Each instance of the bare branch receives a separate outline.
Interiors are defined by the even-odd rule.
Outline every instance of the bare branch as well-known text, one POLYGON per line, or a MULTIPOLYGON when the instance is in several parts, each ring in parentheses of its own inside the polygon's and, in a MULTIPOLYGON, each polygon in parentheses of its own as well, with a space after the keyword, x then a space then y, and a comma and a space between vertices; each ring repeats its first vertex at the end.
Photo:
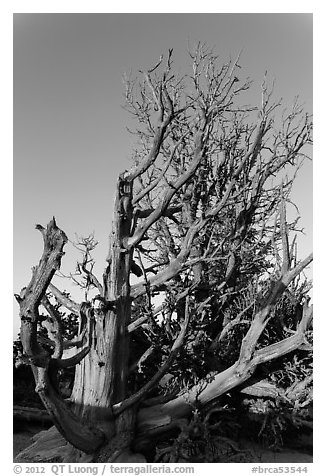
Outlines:
POLYGON ((52 305, 47 297, 44 295, 41 302, 47 311, 49 315, 47 319, 43 321, 42 326, 47 329, 49 338, 53 341, 55 349, 53 354, 51 358, 61 358, 63 351, 63 345, 62 330, 61 319, 60 315, 52 305))
POLYGON ((185 337, 190 318, 189 305, 189 299, 187 299, 186 304, 185 319, 181 326, 179 334, 176 339, 171 349, 170 355, 164 363, 156 373, 139 391, 127 399, 113 406, 113 412, 115 415, 119 414, 132 405, 133 405, 143 398, 152 389, 168 370, 175 359, 181 348, 183 344, 185 337))
POLYGON ((311 306, 307 312, 306 316, 302 320, 299 325, 297 331, 291 336, 276 343, 263 348, 258 350, 253 354, 252 361, 252 365, 257 365, 281 357, 286 354, 299 348, 301 344, 305 343, 305 336, 304 334, 307 329, 312 318, 312 314, 313 310, 311 306))
POLYGON ((200 131, 197 136, 195 143, 194 157, 187 171, 178 178, 172 186, 167 187, 158 207, 151 214, 145 222, 135 230, 134 235, 128 239, 127 250, 137 245, 143 238, 148 229, 162 216, 176 193, 195 173, 203 157, 202 131, 200 131))
POLYGON ((137 367, 138 371, 141 371, 142 364, 151 356, 155 349, 154 346, 150 346, 131 366, 129 369, 129 372, 131 372, 135 370, 137 367))
MULTIPOLYGON (((127 328, 128 333, 130 333, 134 331, 142 325, 148 321, 148 315, 143 315, 145 316, 142 316, 130 323, 127 328)), ((155 316, 161 312, 164 308, 164 304, 163 304, 159 306, 152 312, 153 316, 155 316)))
POLYGON ((271 316, 271 312, 277 301, 287 287, 294 278, 301 273, 303 269, 309 265, 313 258, 312 259, 312 254, 297 264, 294 268, 287 271, 277 282, 273 283, 263 299, 257 311, 249 329, 245 337, 242 342, 239 359, 240 362, 247 363, 251 358, 258 340, 266 326, 271 316))
POLYGON ((182 142, 185 137, 186 137, 187 133, 186 132, 174 146, 169 158, 166 163, 165 167, 163 168, 161 172, 155 180, 154 180, 143 190, 133 199, 133 205, 137 204, 140 200, 156 187, 160 182, 163 178, 167 171, 170 166, 173 159, 176 151, 179 146, 182 142))
POLYGON ((51 283, 50 283, 48 287, 48 289, 55 297, 59 303, 69 310, 76 314, 80 313, 79 312, 79 308, 80 306, 70 298, 68 297, 63 293, 55 286, 51 283))
POLYGON ((289 246, 288 233, 286 221, 286 209, 285 202, 283 194, 283 183, 282 185, 282 199, 281 203, 280 224, 280 228, 282 239, 283 260, 282 265, 282 274, 283 274, 288 271, 290 267, 291 261, 289 246))

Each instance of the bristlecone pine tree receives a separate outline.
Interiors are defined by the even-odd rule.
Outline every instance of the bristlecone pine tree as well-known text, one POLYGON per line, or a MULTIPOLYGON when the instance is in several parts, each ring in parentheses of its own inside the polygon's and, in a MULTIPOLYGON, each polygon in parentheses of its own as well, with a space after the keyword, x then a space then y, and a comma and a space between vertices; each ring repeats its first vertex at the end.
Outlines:
POLYGON ((296 248, 297 220, 288 221, 286 215, 292 184, 311 143, 312 122, 296 100, 291 110, 283 109, 280 102, 274 102, 265 76, 255 108, 243 105, 252 81, 241 79, 239 59, 222 64, 213 51, 200 43, 190 55, 192 67, 189 74, 180 77, 173 65, 171 50, 152 67, 140 73, 140 78, 125 78, 126 108, 136 119, 136 145, 130 170, 121 173, 117 180, 107 262, 102 279, 95 277, 87 246, 79 269, 85 278, 86 287, 96 289, 97 295, 81 303, 75 302, 50 282, 59 269, 67 237, 52 218, 46 228, 36 225, 44 239, 44 249, 39 264, 33 268, 31 281, 16 297, 20 307, 21 335, 25 358, 31 366, 36 382, 36 390, 53 421, 53 426, 17 457, 18 461, 58 461, 137 462, 146 461, 144 454, 157 438, 169 431, 180 428, 193 412, 213 408, 220 397, 250 379, 261 364, 277 359, 307 345, 306 337, 312 322, 312 307, 306 297, 309 287, 301 272, 312 262, 312 254, 298 262, 296 248), (79 334, 74 340, 63 340, 59 314, 54 310, 53 295, 59 304, 79 316, 79 334), (69 400, 62 397, 57 382, 60 369, 75 367, 74 386, 69 400), (277 339, 263 346, 261 338, 271 322, 276 320, 280 329, 277 339), (284 320, 276 309, 284 295, 291 304, 291 319, 284 320), (37 337, 40 320, 48 335, 47 347, 37 337), (40 305, 47 310, 48 319, 40 318, 40 305), (164 376, 174 384, 164 386, 164 376))

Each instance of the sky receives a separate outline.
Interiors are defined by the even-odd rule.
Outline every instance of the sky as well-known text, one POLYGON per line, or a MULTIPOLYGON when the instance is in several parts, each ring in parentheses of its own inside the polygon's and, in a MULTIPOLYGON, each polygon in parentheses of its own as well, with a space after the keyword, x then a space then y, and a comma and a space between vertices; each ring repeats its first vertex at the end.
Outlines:
MULTIPOLYGON (((294 97, 298 94, 308 113, 312 113, 312 59, 312 14, 232 13, 187 14, 143 13, 79 13, 19 14, 14 15, 13 58, 13 114, 14 226, 13 230, 14 262, 14 293, 27 285, 31 277, 31 267, 39 262, 42 251, 42 236, 35 228, 37 222, 45 226, 53 215, 70 240, 75 240, 75 234, 86 235, 93 232, 100 243, 95 256, 99 264, 95 269, 98 274, 102 273, 107 250, 107 240, 111 225, 112 200, 117 174, 129 167, 133 142, 126 129, 131 119, 122 107, 124 89, 122 79, 124 72, 137 71, 153 65, 161 54, 173 47, 175 54, 175 63, 181 72, 186 67, 188 43, 205 42, 216 49, 222 58, 234 57, 242 50, 241 62, 243 75, 255 79, 251 101, 260 103, 260 83, 266 70, 276 79, 275 97, 282 96, 286 104, 291 104, 294 97)), ((301 226, 305 228, 306 236, 300 239, 300 255, 304 258, 312 249, 312 164, 308 162, 300 172, 292 195, 301 212, 301 226)), ((69 242, 62 263, 62 272, 74 271, 77 254, 69 242)), ((14 335, 19 330, 18 305, 14 303, 14 335)), ((68 287, 66 281, 62 279, 55 282, 63 289, 68 287)))

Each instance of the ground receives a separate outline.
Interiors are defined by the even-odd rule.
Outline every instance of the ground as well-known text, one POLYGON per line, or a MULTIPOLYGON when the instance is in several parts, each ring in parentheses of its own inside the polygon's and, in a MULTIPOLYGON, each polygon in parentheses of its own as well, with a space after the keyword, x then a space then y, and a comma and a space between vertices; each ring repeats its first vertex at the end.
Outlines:
POLYGON ((31 444, 33 443, 32 439, 33 435, 34 435, 40 431, 42 431, 44 428, 33 426, 29 427, 31 428, 25 428, 20 431, 16 432, 14 432, 13 439, 13 455, 14 457, 25 448, 31 444))
MULTIPOLYGON (((254 456, 254 460, 251 462, 272 463, 312 463, 313 461, 312 454, 310 454, 312 449, 312 435, 309 440, 305 442, 304 449, 298 450, 287 448, 281 451, 273 451, 258 445, 251 442, 241 442, 241 446, 251 450, 254 456)), ((21 451, 28 446, 33 443, 32 438, 35 434, 44 429, 44 428, 30 425, 32 426, 22 428, 15 432, 13 438, 13 455, 14 457, 21 451)))

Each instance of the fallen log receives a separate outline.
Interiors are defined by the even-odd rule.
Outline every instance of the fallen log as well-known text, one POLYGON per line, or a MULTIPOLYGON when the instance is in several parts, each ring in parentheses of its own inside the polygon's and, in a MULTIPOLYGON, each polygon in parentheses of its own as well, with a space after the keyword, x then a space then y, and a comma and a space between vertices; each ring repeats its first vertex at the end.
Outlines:
POLYGON ((46 410, 41 409, 37 408, 20 406, 18 405, 13 405, 13 415, 14 421, 44 424, 49 425, 53 423, 51 418, 48 414, 46 410))

